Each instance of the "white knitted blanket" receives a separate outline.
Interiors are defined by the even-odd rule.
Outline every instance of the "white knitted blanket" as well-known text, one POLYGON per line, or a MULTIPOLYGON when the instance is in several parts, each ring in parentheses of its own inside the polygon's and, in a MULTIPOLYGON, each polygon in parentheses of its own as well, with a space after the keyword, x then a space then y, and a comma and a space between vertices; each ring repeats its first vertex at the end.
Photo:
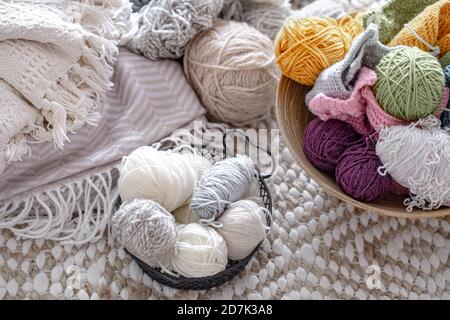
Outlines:
POLYGON ((95 124, 100 118, 99 98, 110 86, 114 59, 118 52, 116 42, 127 27, 127 19, 131 9, 128 0, 2 0, 0 4, 0 172, 4 170, 5 164, 19 160, 30 151, 28 143, 51 141, 60 148, 69 140, 67 133, 78 129, 87 123, 95 124))

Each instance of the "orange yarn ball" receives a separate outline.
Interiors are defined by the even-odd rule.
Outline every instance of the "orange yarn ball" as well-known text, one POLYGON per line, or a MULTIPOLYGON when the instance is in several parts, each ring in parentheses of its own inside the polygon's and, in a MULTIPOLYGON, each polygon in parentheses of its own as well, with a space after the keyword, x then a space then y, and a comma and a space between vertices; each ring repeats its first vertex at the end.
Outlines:
POLYGON ((363 28, 360 16, 359 15, 354 18, 349 16, 337 20, 330 18, 291 18, 287 20, 277 36, 275 47, 278 65, 284 75, 304 85, 312 86, 321 72, 333 64, 343 59, 348 51, 354 38, 362 32, 363 28))

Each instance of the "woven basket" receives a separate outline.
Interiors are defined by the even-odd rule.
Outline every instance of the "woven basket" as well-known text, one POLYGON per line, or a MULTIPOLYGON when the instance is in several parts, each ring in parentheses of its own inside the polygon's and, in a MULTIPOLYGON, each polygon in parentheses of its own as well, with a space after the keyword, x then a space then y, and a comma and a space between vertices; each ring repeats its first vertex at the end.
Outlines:
POLYGON ((305 97, 307 93, 311 88, 302 85, 282 75, 278 88, 276 114, 281 133, 288 148, 302 168, 318 183, 330 194, 345 202, 353 204, 355 207, 383 215, 395 217, 410 218, 421 218, 442 217, 450 215, 450 208, 446 207, 430 211, 416 210, 412 212, 407 212, 403 203, 405 197, 387 196, 373 203, 364 203, 356 200, 350 197, 343 192, 336 183, 334 177, 322 172, 313 166, 305 155, 303 150, 304 142, 304 131, 307 125, 315 116, 310 113, 305 103, 305 97))
MULTIPOLYGON (((187 278, 182 276, 176 277, 163 272, 158 268, 153 268, 126 250, 125 250, 136 262, 149 277, 163 285, 177 289, 188 290, 204 290, 219 286, 229 281, 239 274, 247 265, 251 259, 258 251, 262 242, 245 258, 238 261, 229 260, 225 270, 212 276, 197 278, 187 278)), ((268 211, 266 214, 266 224, 270 227, 272 223, 272 199, 267 185, 265 180, 270 178, 272 175, 261 175, 258 170, 258 179, 259 195, 265 207, 268 211)), ((200 150, 202 155, 212 163, 225 159, 227 147, 226 143, 228 135, 224 134, 223 139, 223 153, 213 153, 205 148, 200 150)), ((115 205, 117 210, 121 203, 120 197, 115 205)), ((249 139, 246 135, 246 141, 249 142, 249 139)), ((271 156, 270 152, 266 152, 271 156)))

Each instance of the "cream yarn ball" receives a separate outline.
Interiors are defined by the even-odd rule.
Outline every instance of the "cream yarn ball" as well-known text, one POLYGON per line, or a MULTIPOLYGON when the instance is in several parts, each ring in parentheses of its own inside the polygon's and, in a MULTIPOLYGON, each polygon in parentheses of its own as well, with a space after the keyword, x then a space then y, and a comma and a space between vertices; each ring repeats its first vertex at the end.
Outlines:
POLYGON ((117 240, 131 253, 147 264, 153 267, 158 267, 168 264, 168 258, 173 253, 177 239, 178 233, 175 221, 171 214, 157 203, 150 200, 135 200, 122 203, 121 208, 112 216, 112 233, 117 240))
POLYGON ((263 208, 253 201, 249 200, 241 200, 230 205, 217 221, 222 224, 222 227, 217 228, 218 233, 224 238, 228 248, 228 257, 232 260, 241 260, 247 257, 266 237, 266 222, 264 221, 263 208))
POLYGON ((211 29, 197 35, 187 48, 184 59, 184 69, 186 75, 211 117, 219 121, 229 123, 236 126, 254 126, 258 121, 266 119, 271 116, 271 110, 275 103, 275 97, 278 75, 278 71, 273 58, 273 45, 270 39, 257 30, 241 22, 218 20, 211 29))
POLYGON ((130 201, 136 199, 150 199, 155 201, 169 211, 172 211, 184 205, 190 200, 201 174, 209 165, 206 161, 197 158, 191 154, 182 154, 177 152, 163 151, 159 151, 152 147, 145 146, 137 149, 128 156, 123 158, 118 185, 119 185, 119 191, 122 201, 130 201))
POLYGON ((180 224, 198 223, 200 219, 191 207, 189 203, 173 211, 172 214, 174 217, 176 222, 180 224))
POLYGON ((226 244, 222 236, 213 229, 193 222, 192 224, 180 225, 178 231, 178 240, 176 244, 176 253, 172 259, 172 270, 185 277, 192 278, 208 277, 225 270, 228 262, 228 252, 226 244))

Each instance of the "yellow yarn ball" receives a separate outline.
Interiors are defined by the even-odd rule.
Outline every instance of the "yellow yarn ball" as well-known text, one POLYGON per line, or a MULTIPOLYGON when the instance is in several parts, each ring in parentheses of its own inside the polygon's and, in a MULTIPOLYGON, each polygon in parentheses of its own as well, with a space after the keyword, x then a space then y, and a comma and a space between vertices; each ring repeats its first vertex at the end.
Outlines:
POLYGON ((337 62, 343 59, 348 51, 354 38, 363 31, 361 19, 359 15, 355 17, 347 16, 337 20, 330 18, 291 18, 286 21, 283 27, 278 34, 275 46, 275 51, 277 58, 277 63, 284 75, 304 85, 313 86, 317 78, 322 71, 337 62))

